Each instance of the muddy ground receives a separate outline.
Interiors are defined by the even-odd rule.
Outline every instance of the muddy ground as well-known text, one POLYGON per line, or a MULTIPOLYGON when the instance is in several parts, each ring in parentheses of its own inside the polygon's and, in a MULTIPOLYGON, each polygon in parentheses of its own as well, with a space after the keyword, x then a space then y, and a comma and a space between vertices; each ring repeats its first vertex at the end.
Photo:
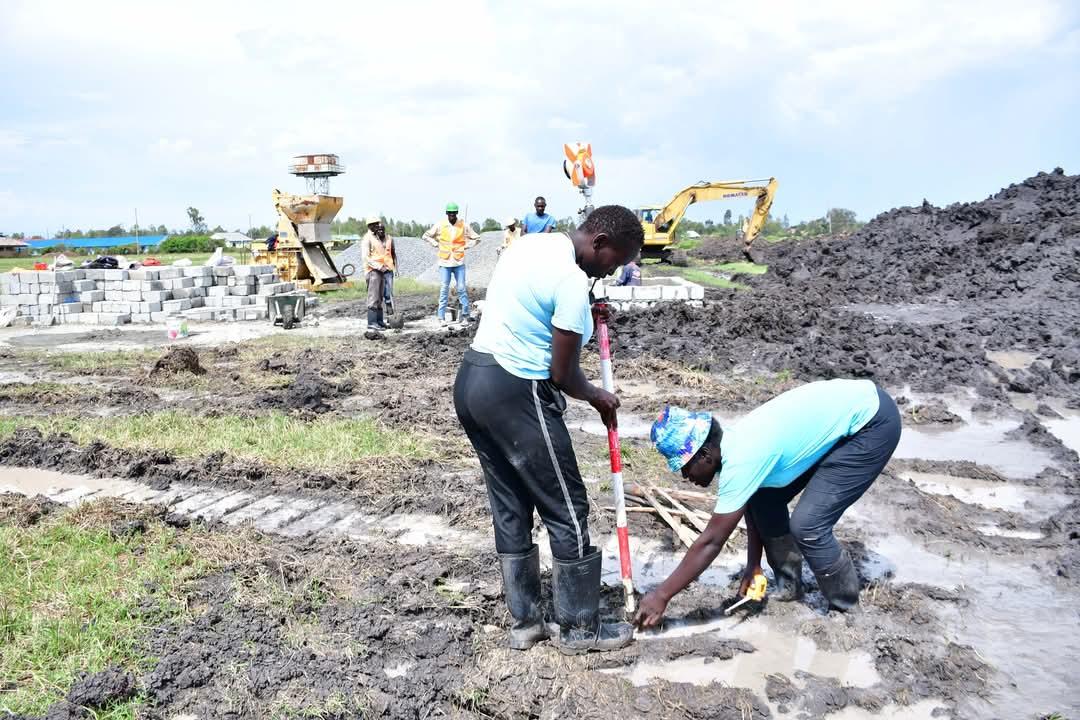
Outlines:
MULTIPOLYGON (((857 558, 865 588, 858 614, 825 614, 817 592, 798 604, 769 603, 735 620, 722 619, 740 561, 741 538, 717 561, 717 577, 675 598, 667 631, 615 655, 565 659, 547 646, 522 654, 504 650, 506 621, 494 552, 486 540, 469 547, 275 537, 256 544, 252 555, 188 588, 194 621, 155 628, 145 642, 158 664, 142 676, 89 678, 71 690, 87 706, 86 686, 139 691, 149 699, 146 717, 268 718, 284 707, 318 709, 321 717, 655 717, 688 718, 1039 717, 1080 712, 1080 697, 1066 679, 1080 599, 1080 462, 1076 453, 1080 398, 1080 178, 1054 173, 1036 176, 979 203, 890 210, 849 238, 756 246, 755 253, 771 272, 747 280, 750 291, 712 291, 704 308, 659 307, 617 315, 613 327, 616 374, 622 398, 625 476, 677 484, 651 452, 643 429, 665 402, 713 410, 728 421, 797 384, 824 377, 869 377, 898 397, 906 426, 900 450, 869 494, 845 517, 837 533, 857 558), (285 586, 285 596, 267 600, 262 583, 270 574, 285 586)), ((156 351, 128 365, 60 369, 24 348, 0 347, 0 364, 17 382, 0 381, 0 417, 135 415, 166 407, 211 414, 287 413, 306 422, 342 417, 373 417, 392 429, 425 433, 441 441, 439 456, 412 460, 371 459, 324 471, 215 454, 181 459, 163 451, 125 449, 22 429, 0 442, 0 464, 120 477, 162 488, 181 482, 352 500, 380 515, 424 512, 485 539, 490 523, 482 477, 455 418, 449 391, 470 330, 366 337, 359 333, 276 343, 230 342, 194 349, 198 364, 156 351)), ((572 402, 566 415, 592 501, 593 541, 611 551, 606 445, 590 409, 572 402)), ((646 514, 632 514, 639 589, 660 581, 681 550, 671 530, 646 514)), ((51 511, 7 498, 0 522, 34 522, 51 511)), ((399 310, 411 323, 433 311, 430 298, 399 299, 399 310)), ((320 308, 323 318, 361 317, 361 301, 320 308)), ((609 617, 620 614, 623 598, 611 587, 605 597, 609 617)), ((185 533, 233 533, 239 530, 195 524, 185 533)), ((595 349, 589 346, 585 368, 596 377, 595 349)))

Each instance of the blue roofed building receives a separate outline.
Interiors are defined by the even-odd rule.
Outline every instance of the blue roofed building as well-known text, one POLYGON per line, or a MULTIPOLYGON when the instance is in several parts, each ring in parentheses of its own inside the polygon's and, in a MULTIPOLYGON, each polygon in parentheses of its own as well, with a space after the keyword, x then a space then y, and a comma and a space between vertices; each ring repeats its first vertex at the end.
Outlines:
POLYGON ((126 246, 134 247, 137 241, 139 253, 150 251, 158 247, 168 235, 146 235, 137 237, 131 236, 64 238, 55 238, 25 241, 30 247, 39 250, 63 246, 71 250, 102 250, 108 248, 126 246))

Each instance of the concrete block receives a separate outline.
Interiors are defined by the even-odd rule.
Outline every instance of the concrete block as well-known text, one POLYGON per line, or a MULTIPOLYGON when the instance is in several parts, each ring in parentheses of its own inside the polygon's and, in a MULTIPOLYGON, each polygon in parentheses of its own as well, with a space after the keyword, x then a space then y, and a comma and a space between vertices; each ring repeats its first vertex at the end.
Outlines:
POLYGON ((19 306, 19 297, 14 295, 4 295, 0 297, 0 306, 19 306))
POLYGON ((238 285, 229 289, 232 295, 243 296, 249 295, 253 293, 254 289, 252 287, 245 285, 238 285))
POLYGON ((662 288, 659 286, 639 286, 631 288, 634 294, 632 296, 634 300, 660 300, 662 296, 662 288))
POLYGON ((121 301, 124 299, 124 295, 123 291, 117 290, 105 290, 104 292, 106 301, 121 301))
POLYGON ((699 301, 704 299, 704 287, 695 283, 688 285, 688 291, 690 300, 694 300, 699 301))
POLYGON ((147 323, 151 322, 151 313, 131 313, 131 323, 147 323))
POLYGON ((214 286, 214 278, 211 276, 193 277, 195 287, 209 288, 214 286))
POLYGON ((191 301, 187 299, 182 299, 178 300, 173 300, 162 302, 162 310, 167 313, 178 313, 182 311, 191 309, 191 301))
POLYGON ((104 313, 108 313, 131 314, 132 303, 122 302, 105 302, 101 304, 99 312, 104 313))
POLYGON ((78 270, 67 270, 63 271, 58 271, 54 273, 57 282, 73 282, 83 278, 84 271, 78 270))
POLYGON ((230 294, 228 287, 222 286, 216 286, 207 288, 207 296, 212 297, 224 297, 230 294))
POLYGON ((142 268, 135 270, 129 270, 129 279, 141 281, 155 281, 159 279, 161 270, 158 268, 142 268))
POLYGON ((154 322, 165 322, 169 316, 169 314, 163 311, 159 311, 150 313, 151 321, 154 322))
POLYGON ((223 298, 219 296, 209 296, 204 299, 204 307, 222 307, 223 298))
POLYGON ((55 273, 48 271, 36 271, 36 281, 40 283, 51 283, 55 282, 55 273))
POLYGON ((97 285, 95 281, 82 279, 84 280, 78 280, 74 282, 74 287, 75 291, 82 292, 93 291, 97 289, 97 285))
POLYGON ((122 292, 123 300, 129 302, 139 302, 143 301, 143 292, 139 290, 135 290, 133 291, 126 291, 122 292))
POLYGON ((159 302, 141 302, 136 305, 138 306, 133 306, 133 311, 142 314, 148 314, 162 311, 162 304, 159 302))
POLYGON ((137 289, 144 292, 153 291, 161 291, 166 289, 164 281, 156 280, 146 280, 138 282, 139 286, 137 289))
POLYGON ((104 280, 104 270, 98 269, 89 269, 85 271, 86 275, 85 278, 88 280, 92 280, 97 281, 104 280))
POLYGON ((82 324, 99 324, 99 314, 95 312, 83 312, 76 316, 77 321, 82 324))
POLYGON ((661 299, 666 301, 683 300, 689 300, 689 291, 687 287, 676 285, 672 285, 670 286, 658 286, 661 291, 661 299))
POLYGON ((105 312, 99 314, 98 318, 101 325, 114 326, 130 323, 131 317, 130 313, 103 313, 105 312))
POLYGON ((212 268, 207 266, 192 266, 183 268, 183 275, 186 277, 197 278, 212 277, 213 273, 212 268))
POLYGON ((172 299, 172 295, 171 291, 165 290, 159 291, 146 291, 142 293, 142 300, 145 302, 163 302, 172 299))
POLYGON ((185 268, 181 267, 164 267, 159 269, 159 280, 165 280, 174 279, 183 277, 185 268))
POLYGON ((79 293, 79 300, 84 303, 91 302, 99 302, 105 300, 105 292, 100 290, 93 290, 91 291, 79 293))
POLYGON ((629 286, 608 286, 606 290, 607 299, 619 301, 632 299, 634 287, 629 286))
POLYGON ((141 290, 141 281, 133 280, 129 278, 129 279, 122 281, 121 288, 124 291, 132 291, 141 290))
POLYGON ((213 276, 216 278, 229 277, 234 275, 234 266, 220 266, 212 268, 213 276))
POLYGON ((245 304, 246 297, 236 296, 230 296, 221 299, 221 303, 222 307, 229 307, 234 308, 239 307, 245 304))
POLYGON ((123 281, 106 280, 100 285, 100 289, 103 289, 107 291, 123 291, 123 281))
POLYGON ((120 269, 107 269, 102 271, 104 280, 116 282, 119 281, 121 282, 128 279, 128 271, 120 269))

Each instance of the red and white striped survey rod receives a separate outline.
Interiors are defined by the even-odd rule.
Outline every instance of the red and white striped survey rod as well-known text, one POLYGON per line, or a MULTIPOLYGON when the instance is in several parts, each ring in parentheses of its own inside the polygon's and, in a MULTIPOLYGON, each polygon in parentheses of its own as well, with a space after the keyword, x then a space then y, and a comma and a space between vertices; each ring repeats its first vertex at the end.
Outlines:
MULTIPOLYGON (((613 490, 616 512, 616 525, 622 583, 625 591, 625 610, 627 614, 634 612, 635 606, 627 520, 621 462, 620 442, 616 423, 615 427, 608 429, 608 438, 613 490)), ((606 321, 598 317, 597 330, 600 353, 602 383, 603 389, 614 394, 614 388, 609 333, 606 321)), ((598 311, 607 307, 604 303, 596 303, 598 311)))

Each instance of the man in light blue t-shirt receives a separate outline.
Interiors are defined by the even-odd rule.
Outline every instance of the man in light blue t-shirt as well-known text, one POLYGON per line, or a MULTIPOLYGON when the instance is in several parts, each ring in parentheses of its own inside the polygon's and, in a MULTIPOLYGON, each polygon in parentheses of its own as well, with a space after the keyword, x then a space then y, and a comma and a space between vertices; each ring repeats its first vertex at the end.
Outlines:
POLYGON ((522 234, 541 233, 553 233, 556 229, 556 219, 551 215, 546 213, 546 199, 542 196, 538 196, 534 202, 534 208, 535 212, 526 214, 522 224, 522 234))
POLYGON ((847 610, 858 603, 859 581, 852 560, 833 535, 833 527, 845 510, 863 495, 887 463, 900 440, 900 417, 894 400, 868 380, 839 380, 813 382, 782 394, 749 413, 730 428, 723 428, 707 413, 667 406, 653 425, 651 438, 671 470, 703 488, 717 479, 717 500, 710 522, 671 576, 644 598, 635 621, 644 628, 658 624, 671 597, 682 590, 712 563, 741 519, 745 516, 748 538, 747 565, 739 592, 743 594, 761 572, 760 561, 763 548, 775 577, 774 600, 794 600, 802 597, 801 566, 804 557, 833 609, 847 610), (802 493, 789 517, 787 503, 802 493))
POLYGON ((630 624, 600 622, 599 613, 602 556, 590 539, 588 527, 589 502, 563 416, 566 406, 564 394, 588 402, 611 428, 619 398, 588 381, 580 366, 580 352, 592 335, 594 323, 588 297, 589 279, 604 277, 639 253, 644 237, 635 213, 621 206, 601 206, 572 233, 525 234, 503 252, 490 281, 478 331, 459 368, 454 387, 455 410, 483 468, 507 604, 513 623, 509 635, 510 648, 527 649, 544 640, 552 640, 564 654, 621 649, 633 640, 630 624), (534 511, 546 526, 552 556, 553 614, 558 630, 545 623, 538 550, 532 539, 534 511))

